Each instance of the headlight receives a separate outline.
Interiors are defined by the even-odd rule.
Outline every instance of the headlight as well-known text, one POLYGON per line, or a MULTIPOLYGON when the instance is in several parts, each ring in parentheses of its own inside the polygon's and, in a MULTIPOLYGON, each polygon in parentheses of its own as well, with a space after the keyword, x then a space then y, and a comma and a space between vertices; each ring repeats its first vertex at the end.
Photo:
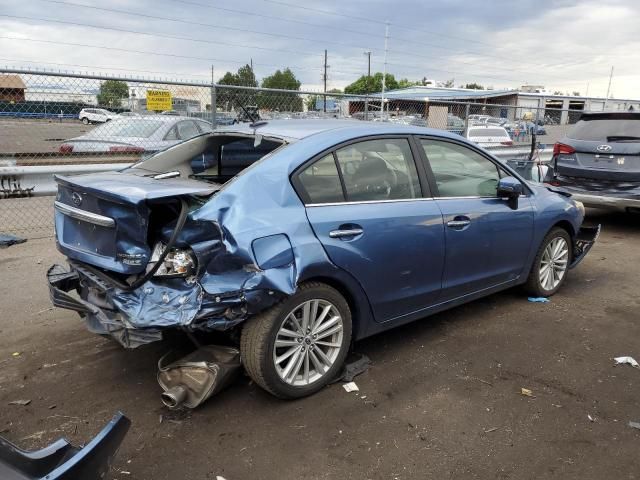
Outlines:
POLYGON ((584 218, 585 215, 585 208, 583 203, 579 201, 574 200, 574 203, 578 209, 581 213, 584 218))
MULTIPOLYGON (((181 249, 172 249, 165 257, 162 264, 153 276, 158 277, 184 277, 192 274, 195 269, 196 263, 193 253, 189 250, 181 249)), ((158 242, 154 247, 150 261, 147 268, 149 270, 153 267, 160 257, 165 248, 164 243, 158 242)))

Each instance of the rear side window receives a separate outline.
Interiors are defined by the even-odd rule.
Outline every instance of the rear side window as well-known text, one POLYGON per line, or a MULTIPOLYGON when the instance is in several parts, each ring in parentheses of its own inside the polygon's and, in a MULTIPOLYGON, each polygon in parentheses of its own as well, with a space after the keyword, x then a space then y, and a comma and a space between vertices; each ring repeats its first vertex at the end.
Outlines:
POLYGON ((581 140, 606 142, 621 141, 636 141, 640 142, 640 115, 636 118, 584 118, 578 121, 571 131, 567 135, 569 138, 581 140))
POLYGON ((300 173, 298 179, 306 194, 308 203, 326 203, 341 202, 345 201, 337 168, 332 153, 315 162, 300 173))
POLYGON ((190 121, 182 121, 177 124, 177 129, 179 138, 183 140, 189 139, 200 134, 194 122, 190 121))
POLYGON ((397 199, 409 199, 422 197, 416 168, 408 140, 404 139, 381 139, 355 143, 336 151, 336 156, 345 184, 348 201, 375 201, 397 199))

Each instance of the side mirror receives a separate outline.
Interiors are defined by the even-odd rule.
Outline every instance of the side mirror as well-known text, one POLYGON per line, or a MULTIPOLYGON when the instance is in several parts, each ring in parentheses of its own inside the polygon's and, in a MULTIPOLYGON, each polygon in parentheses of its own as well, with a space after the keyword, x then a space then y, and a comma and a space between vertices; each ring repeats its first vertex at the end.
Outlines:
POLYGON ((517 209, 518 205, 518 198, 523 192, 523 186, 521 182, 517 179, 513 177, 505 177, 499 180, 497 188, 497 196, 500 198, 507 198, 509 201, 509 206, 513 209, 517 209))

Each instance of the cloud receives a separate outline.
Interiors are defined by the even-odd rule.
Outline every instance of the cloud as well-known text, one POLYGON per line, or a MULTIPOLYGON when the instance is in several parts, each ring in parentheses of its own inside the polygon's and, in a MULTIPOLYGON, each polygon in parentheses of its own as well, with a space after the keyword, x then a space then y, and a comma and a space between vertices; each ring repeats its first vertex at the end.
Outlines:
POLYGON ((634 97, 640 75, 635 67, 640 57, 636 20, 640 14, 640 4, 616 0, 595 2, 542 0, 517 2, 497 0, 490 3, 467 0, 390 2, 386 0, 327 1, 322 4, 292 0, 248 0, 242 3, 229 0, 155 0, 99 2, 95 0, 30 1, 4 0, 0 15, 0 37, 20 37, 32 40, 0 39, 0 64, 44 67, 79 71, 128 72, 142 76, 159 75, 202 80, 210 78, 212 64, 218 77, 252 61, 259 79, 279 68, 290 67, 307 88, 321 88, 323 52, 329 50, 329 87, 343 87, 367 71, 365 51, 372 51, 372 70, 381 71, 384 66, 384 21, 390 21, 386 70, 398 77, 455 79, 457 84, 473 81, 496 87, 516 87, 524 83, 541 84, 552 90, 578 91, 599 95, 605 94, 610 66, 616 66, 612 90, 619 97, 634 97))

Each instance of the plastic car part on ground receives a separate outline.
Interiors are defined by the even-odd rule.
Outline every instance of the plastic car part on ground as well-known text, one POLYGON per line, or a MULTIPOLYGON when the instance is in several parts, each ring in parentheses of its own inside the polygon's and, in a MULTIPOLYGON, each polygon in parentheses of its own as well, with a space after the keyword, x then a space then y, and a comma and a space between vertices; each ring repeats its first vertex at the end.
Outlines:
POLYGON ((4 234, 0 233, 0 248, 6 248, 12 245, 17 244, 23 243, 27 241, 26 239, 9 234, 4 234))
POLYGON ((82 448, 73 446, 64 439, 60 439, 48 446, 38 451, 26 451, 19 448, 0 436, 0 479, 5 480, 34 480, 38 479, 55 480, 88 480, 105 478, 110 468, 112 462, 131 424, 130 420, 121 413, 117 413, 109 423, 97 436, 82 448))
POLYGON ((628 364, 636 368, 640 368, 640 364, 632 357, 628 356, 624 356, 622 357, 618 357, 614 358, 616 365, 624 364, 628 364))
POLYGON ((199 348, 195 351, 166 365, 162 364, 170 353, 162 357, 158 363, 158 382, 163 389, 162 400, 167 407, 173 409, 182 407, 195 408, 212 396, 226 387, 240 370, 240 353, 236 348, 214 345, 207 345, 199 348))

